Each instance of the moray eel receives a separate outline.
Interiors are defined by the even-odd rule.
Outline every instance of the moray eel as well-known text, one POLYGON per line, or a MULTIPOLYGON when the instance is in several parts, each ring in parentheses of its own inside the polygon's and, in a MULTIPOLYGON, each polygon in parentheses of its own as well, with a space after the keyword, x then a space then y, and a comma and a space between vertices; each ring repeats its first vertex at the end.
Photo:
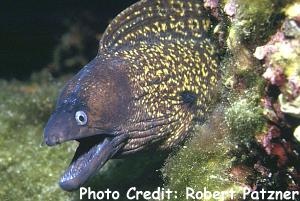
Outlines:
POLYGON ((212 22, 211 18, 203 7, 203 2, 199 0, 143 0, 131 6, 119 14, 109 25, 101 38, 98 55, 65 85, 58 99, 56 107, 44 130, 44 142, 50 146, 75 139, 79 144, 71 164, 62 176, 59 183, 62 189, 69 191, 77 189, 81 186, 110 159, 144 150, 168 150, 182 142, 191 126, 193 119, 202 119, 206 117, 210 106, 220 78, 219 73, 216 45, 210 33, 212 22))

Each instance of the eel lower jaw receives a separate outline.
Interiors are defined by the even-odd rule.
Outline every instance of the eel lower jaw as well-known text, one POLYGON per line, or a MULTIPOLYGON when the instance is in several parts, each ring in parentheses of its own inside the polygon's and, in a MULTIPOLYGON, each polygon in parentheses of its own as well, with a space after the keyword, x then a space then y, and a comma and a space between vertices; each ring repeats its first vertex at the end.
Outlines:
POLYGON ((59 184, 61 188, 67 191, 70 191, 78 189, 81 186, 105 164, 107 160, 109 160, 121 147, 117 144, 119 136, 101 135, 97 135, 89 137, 78 139, 79 145, 74 156, 70 165, 61 178, 59 184))

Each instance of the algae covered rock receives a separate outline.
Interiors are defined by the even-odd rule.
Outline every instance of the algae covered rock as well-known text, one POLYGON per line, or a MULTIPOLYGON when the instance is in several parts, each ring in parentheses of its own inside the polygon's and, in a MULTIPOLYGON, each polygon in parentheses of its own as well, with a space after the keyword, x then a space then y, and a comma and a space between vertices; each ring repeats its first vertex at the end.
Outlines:
POLYGON ((67 165, 64 158, 68 157, 68 150, 66 146, 61 147, 55 150, 50 150, 43 146, 41 146, 42 142, 43 125, 53 107, 54 99, 57 94, 58 90, 61 86, 61 82, 54 82, 47 72, 42 74, 34 75, 31 81, 24 83, 17 81, 12 81, 8 82, 3 80, 0 81, 0 97, 1 101, 0 106, 2 112, 0 114, 0 167, 1 172, 0 183, 1 187, 0 192, 0 200, 54 200, 68 200, 68 194, 60 191, 56 182, 55 175, 59 174, 64 165, 67 165))
POLYGON ((237 189, 240 187, 234 181, 230 180, 230 168, 233 162, 232 158, 229 154, 232 144, 226 135, 227 129, 226 125, 223 122, 222 107, 219 107, 214 113, 211 118, 209 123, 202 126, 196 126, 193 132, 193 136, 185 145, 185 146, 167 160, 165 166, 162 171, 166 181, 166 187, 167 187, 178 192, 178 200, 184 200, 186 193, 185 191, 186 187, 190 187, 196 190, 202 190, 206 188, 210 191, 228 191, 232 188, 237 189))
MULTIPOLYGON (((297 1, 247 1, 231 0, 220 3, 219 7, 223 8, 228 18, 226 44, 228 48, 227 52, 223 55, 221 64, 223 72, 221 99, 220 103, 223 115, 212 113, 206 124, 195 129, 191 138, 184 148, 168 159, 163 170, 167 186, 182 192, 187 185, 202 191, 205 186, 213 190, 226 191, 227 188, 240 189, 247 186, 256 191, 261 189, 284 190, 299 190, 299 162, 298 119, 299 106, 298 101, 299 87, 299 18, 297 1), (207 129, 207 125, 213 125, 213 118, 224 118, 217 125, 226 129, 218 130, 213 126, 207 129), (221 140, 212 141, 207 139, 208 134, 214 136, 222 132, 221 140)), ((178 200, 183 200, 183 192, 178 200)))
MULTIPOLYGON (((166 183, 167 187, 178 192, 178 200, 185 200, 185 191, 186 187, 190 187, 196 190, 202 190, 205 188, 212 192, 216 191, 223 192, 235 191, 234 198, 241 198, 243 189, 246 185, 250 185, 250 181, 254 172, 255 156, 260 154, 259 151, 254 151, 251 155, 248 150, 255 146, 255 134, 261 131, 264 124, 262 116, 262 108, 257 105, 257 96, 253 93, 251 94, 255 96, 249 96, 245 95, 234 100, 226 104, 222 103, 214 111, 204 125, 196 125, 191 138, 185 145, 185 146, 167 160, 165 166, 162 170, 166 183)), ((229 199, 229 192, 226 199, 229 199)))

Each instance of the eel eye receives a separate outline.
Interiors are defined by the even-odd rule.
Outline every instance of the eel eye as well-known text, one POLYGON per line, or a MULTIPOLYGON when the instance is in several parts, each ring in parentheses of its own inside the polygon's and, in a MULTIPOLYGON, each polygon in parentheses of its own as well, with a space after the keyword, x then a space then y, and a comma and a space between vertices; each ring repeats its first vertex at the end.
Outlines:
POLYGON ((85 125, 87 122, 87 116, 85 112, 83 111, 77 111, 75 115, 75 118, 78 125, 85 125))

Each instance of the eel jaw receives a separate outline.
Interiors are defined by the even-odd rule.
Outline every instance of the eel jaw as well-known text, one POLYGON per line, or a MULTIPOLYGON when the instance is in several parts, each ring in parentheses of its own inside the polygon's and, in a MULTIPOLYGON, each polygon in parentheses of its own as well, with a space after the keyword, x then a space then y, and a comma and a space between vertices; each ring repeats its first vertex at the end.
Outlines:
POLYGON ((110 136, 108 135, 97 135, 90 137, 79 139, 79 145, 73 158, 71 163, 68 168, 62 176, 59 183, 60 186, 63 190, 70 191, 78 189, 81 186, 92 176, 111 158, 122 148, 124 144, 127 139, 127 135, 110 136))

